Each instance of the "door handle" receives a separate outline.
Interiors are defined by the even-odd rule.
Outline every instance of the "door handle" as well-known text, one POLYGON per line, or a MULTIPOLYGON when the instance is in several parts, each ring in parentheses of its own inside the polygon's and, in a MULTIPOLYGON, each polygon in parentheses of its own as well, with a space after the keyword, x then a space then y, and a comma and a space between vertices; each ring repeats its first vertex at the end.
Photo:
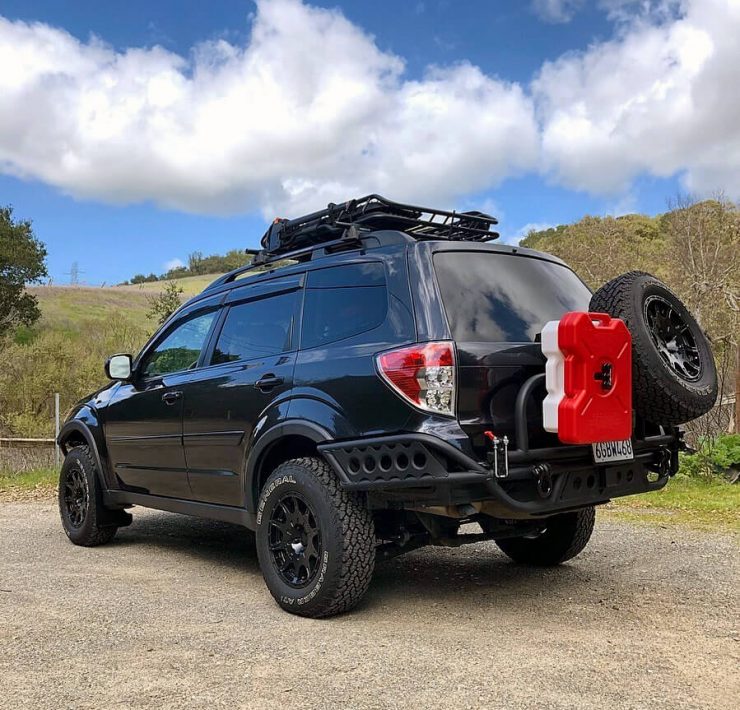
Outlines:
POLYGON ((182 392, 178 391, 169 391, 162 395, 162 401, 168 405, 173 405, 177 401, 182 398, 182 392))
POLYGON ((254 386, 261 391, 266 392, 279 385, 284 383, 284 378, 276 376, 272 374, 266 374, 257 381, 254 386))

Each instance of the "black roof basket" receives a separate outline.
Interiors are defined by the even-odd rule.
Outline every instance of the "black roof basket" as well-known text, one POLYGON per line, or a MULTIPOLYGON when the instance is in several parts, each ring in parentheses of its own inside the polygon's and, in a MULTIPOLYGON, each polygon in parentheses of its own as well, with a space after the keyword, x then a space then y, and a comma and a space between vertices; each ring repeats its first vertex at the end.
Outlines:
POLYGON ((361 232, 385 229, 401 231, 416 239, 488 241, 498 238, 499 234, 490 228, 498 222, 496 218, 480 212, 459 212, 434 209, 393 202, 376 194, 338 204, 329 204, 326 209, 291 220, 276 219, 261 239, 261 250, 249 249, 245 250, 254 257, 251 263, 218 278, 203 291, 210 291, 234 281, 243 274, 288 259, 309 260, 317 249, 342 249, 360 243, 361 232))
POLYGON ((434 209, 393 202, 377 194, 368 196, 338 204, 329 204, 326 209, 291 220, 276 219, 261 240, 264 257, 271 257, 341 239, 350 227, 355 227, 357 231, 387 229, 402 231, 417 239, 436 239, 481 241, 491 241, 500 235, 490 227, 498 223, 497 219, 480 212, 459 212, 434 209))

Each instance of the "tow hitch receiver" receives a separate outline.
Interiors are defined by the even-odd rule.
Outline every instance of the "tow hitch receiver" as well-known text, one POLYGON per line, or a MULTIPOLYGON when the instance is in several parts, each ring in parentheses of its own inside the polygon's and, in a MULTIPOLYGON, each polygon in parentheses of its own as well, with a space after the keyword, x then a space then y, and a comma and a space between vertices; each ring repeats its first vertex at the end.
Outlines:
POLYGON ((568 444, 586 444, 630 439, 632 432, 632 364, 631 335, 623 321, 601 313, 569 312, 560 320, 547 323, 542 332, 542 350, 546 357, 546 386, 548 394, 543 403, 543 422, 546 431, 557 433, 561 442, 568 444))

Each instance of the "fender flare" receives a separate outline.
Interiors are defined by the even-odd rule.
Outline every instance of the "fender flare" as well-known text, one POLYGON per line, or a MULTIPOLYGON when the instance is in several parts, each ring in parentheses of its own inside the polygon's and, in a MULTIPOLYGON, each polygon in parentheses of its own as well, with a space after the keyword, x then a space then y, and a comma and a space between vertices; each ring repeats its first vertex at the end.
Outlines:
POLYGON ((107 470, 104 466, 94 434, 88 426, 82 421, 74 419, 64 424, 57 438, 57 444, 65 455, 69 452, 69 448, 65 445, 73 433, 80 433, 91 451, 95 461, 99 480, 104 491, 109 488, 105 474, 107 470))
POLYGON ((316 424, 306 421, 286 421, 277 424, 264 432, 254 443, 251 448, 246 464, 244 486, 245 484, 246 509, 251 512, 255 511, 257 502, 254 490, 254 477, 260 473, 260 464, 264 457, 279 440, 288 436, 301 436, 310 440, 317 444, 328 441, 334 438, 328 430, 316 424))

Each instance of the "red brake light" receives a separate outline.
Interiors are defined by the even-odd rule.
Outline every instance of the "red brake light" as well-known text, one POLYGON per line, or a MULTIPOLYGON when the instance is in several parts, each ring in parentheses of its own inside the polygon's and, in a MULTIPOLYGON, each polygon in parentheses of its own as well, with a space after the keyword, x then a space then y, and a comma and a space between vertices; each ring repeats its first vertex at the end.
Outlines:
POLYGON ((454 416, 455 402, 455 356, 453 344, 449 342, 431 342, 401 348, 379 354, 376 358, 379 372, 385 381, 398 393, 415 406, 428 411, 454 416))

